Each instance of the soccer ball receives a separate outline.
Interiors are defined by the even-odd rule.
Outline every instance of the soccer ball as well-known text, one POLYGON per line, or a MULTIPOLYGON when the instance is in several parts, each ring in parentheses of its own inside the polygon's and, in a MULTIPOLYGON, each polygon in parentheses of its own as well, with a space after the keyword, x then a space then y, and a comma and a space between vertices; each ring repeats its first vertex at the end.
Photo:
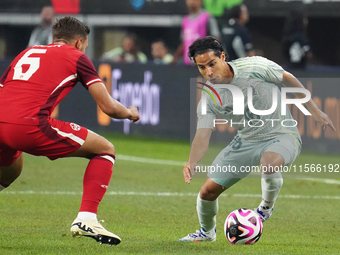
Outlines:
POLYGON ((226 219, 224 226, 224 232, 227 239, 231 244, 253 244, 257 242, 261 236, 263 228, 263 225, 261 219, 254 211, 249 209, 241 208, 231 212, 226 219))

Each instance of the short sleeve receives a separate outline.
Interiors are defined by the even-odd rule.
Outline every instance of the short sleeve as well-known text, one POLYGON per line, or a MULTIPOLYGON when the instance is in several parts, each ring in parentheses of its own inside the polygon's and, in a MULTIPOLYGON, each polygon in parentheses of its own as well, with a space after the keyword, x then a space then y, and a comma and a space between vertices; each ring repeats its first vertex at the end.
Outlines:
POLYGON ((97 73, 97 72, 93 64, 89 58, 84 54, 82 54, 78 60, 77 63, 76 67, 77 71, 77 75, 79 80, 85 88, 87 88, 91 85, 97 82, 101 82, 101 80, 97 73))
POLYGON ((216 116, 211 110, 208 103, 207 102, 207 107, 206 114, 203 114, 202 111, 202 100, 200 100, 197 107, 197 116, 198 118, 197 129, 204 128, 208 128, 213 129, 214 119, 216 119, 216 116))

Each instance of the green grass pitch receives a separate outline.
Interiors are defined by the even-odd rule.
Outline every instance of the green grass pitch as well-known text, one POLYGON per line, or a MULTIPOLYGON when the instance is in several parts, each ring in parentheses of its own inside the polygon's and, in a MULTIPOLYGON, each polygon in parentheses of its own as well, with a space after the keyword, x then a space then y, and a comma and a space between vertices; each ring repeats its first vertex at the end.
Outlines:
MULTIPOLYGON (((69 228, 77 214, 81 199, 82 179, 87 160, 83 159, 60 159, 52 162, 45 158, 25 155, 24 159, 25 163, 23 173, 12 186, 0 193, 0 255, 15 254, 60 254, 64 255, 75 254, 339 254, 340 223, 339 219, 340 205, 340 184, 325 183, 325 179, 308 179, 286 178, 272 216, 264 225, 263 234, 258 243, 248 246, 230 245, 223 235, 223 224, 226 217, 232 210, 243 207, 252 208, 257 207, 260 201, 261 187, 259 178, 246 178, 225 192, 219 199, 220 208, 217 218, 217 241, 209 243, 189 243, 177 242, 178 239, 199 228, 195 207, 197 194, 204 178, 195 178, 189 186, 183 182, 181 162, 187 161, 189 150, 189 142, 131 136, 103 134, 116 146, 117 159, 112 179, 108 191, 99 208, 98 218, 105 220, 103 226, 121 237, 123 242, 117 246, 102 245, 89 238, 72 238, 69 228), (119 160, 119 155, 128 155, 142 158, 170 160, 165 165, 147 161, 141 162, 120 156, 123 160, 119 160)), ((339 155, 330 155, 314 154, 303 152, 297 160, 298 164, 310 163, 314 162, 322 164, 339 163, 339 155)))

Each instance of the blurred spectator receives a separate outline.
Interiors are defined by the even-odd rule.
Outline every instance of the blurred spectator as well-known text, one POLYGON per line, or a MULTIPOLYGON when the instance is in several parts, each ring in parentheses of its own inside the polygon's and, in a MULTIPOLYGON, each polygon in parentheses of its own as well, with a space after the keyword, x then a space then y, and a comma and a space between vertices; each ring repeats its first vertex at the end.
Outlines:
POLYGON ((168 53, 168 50, 163 40, 157 40, 153 42, 151 46, 151 53, 155 64, 169 64, 173 60, 173 56, 172 55, 168 53))
POLYGON ((287 66, 287 69, 305 69, 307 64, 307 60, 311 58, 312 54, 308 42, 306 34, 306 29, 309 21, 302 10, 292 10, 287 17, 284 29, 283 38, 283 54, 285 58, 287 66))
POLYGON ((187 54, 189 50, 189 46, 197 39, 206 37, 208 35, 214 36, 216 39, 220 39, 220 33, 218 25, 216 19, 213 17, 206 11, 202 7, 202 0, 186 0, 186 4, 188 8, 189 14, 184 17, 182 23, 181 39, 182 43, 178 47, 174 55, 174 59, 172 63, 176 61, 182 54, 183 60, 186 65, 190 65, 192 63, 187 54))
POLYGON ((246 5, 242 4, 241 5, 237 5, 231 8, 228 14, 229 19, 227 23, 223 24, 221 29, 222 35, 222 41, 223 45, 229 56, 229 60, 233 60, 239 58, 249 56, 254 56, 255 54, 253 50, 253 46, 251 41, 251 37, 248 30, 245 26, 249 19, 248 9, 247 9, 246 5))
POLYGON ((203 3, 204 9, 208 11, 211 15, 215 17, 220 27, 227 18, 228 10, 232 8, 233 6, 237 5, 242 4, 243 0, 203 0, 203 3))
POLYGON ((229 12, 227 10, 231 9, 233 6, 241 4, 244 1, 242 0, 217 0, 219 1, 213 0, 203 0, 204 7, 209 13, 215 17, 219 17, 223 16, 226 12, 229 12))
POLYGON ((27 47, 30 47, 34 45, 46 45, 52 43, 52 27, 54 19, 54 10, 52 6, 44 6, 41 11, 41 24, 35 27, 32 32, 30 38, 29 42, 27 47))
POLYGON ((104 53, 102 57, 102 58, 110 60, 117 62, 129 62, 127 63, 135 62, 146 63, 147 61, 147 57, 144 53, 139 50, 138 43, 138 39, 136 35, 131 33, 126 35, 126 36, 123 40, 122 45, 121 47, 117 47, 111 50, 104 53))

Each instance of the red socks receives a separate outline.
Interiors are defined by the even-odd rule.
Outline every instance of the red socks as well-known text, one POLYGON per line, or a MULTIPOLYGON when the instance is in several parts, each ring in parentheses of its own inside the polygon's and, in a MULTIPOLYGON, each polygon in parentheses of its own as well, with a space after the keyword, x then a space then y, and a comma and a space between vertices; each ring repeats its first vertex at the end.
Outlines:
POLYGON ((98 206, 104 195, 108 187, 111 177, 112 173, 112 169, 115 159, 115 155, 105 154, 99 154, 91 159, 86 169, 83 181, 83 194, 81 206, 79 212, 88 212, 97 213, 98 206))

